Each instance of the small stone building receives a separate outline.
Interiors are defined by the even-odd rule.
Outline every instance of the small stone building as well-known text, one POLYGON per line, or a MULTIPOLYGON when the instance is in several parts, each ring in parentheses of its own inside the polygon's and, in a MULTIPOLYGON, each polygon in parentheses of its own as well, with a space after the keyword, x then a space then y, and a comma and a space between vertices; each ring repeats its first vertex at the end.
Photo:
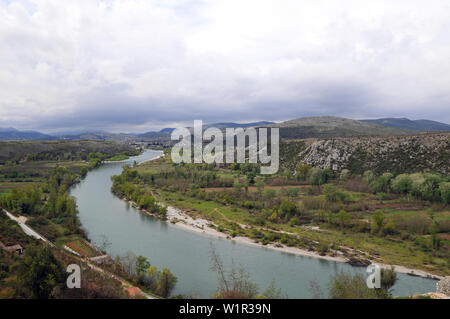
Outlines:
POLYGON ((0 248, 4 250, 5 251, 12 253, 16 253, 20 255, 21 254, 23 253, 23 248, 22 246, 18 244, 10 246, 5 246, 1 241, 0 244, 0 248))

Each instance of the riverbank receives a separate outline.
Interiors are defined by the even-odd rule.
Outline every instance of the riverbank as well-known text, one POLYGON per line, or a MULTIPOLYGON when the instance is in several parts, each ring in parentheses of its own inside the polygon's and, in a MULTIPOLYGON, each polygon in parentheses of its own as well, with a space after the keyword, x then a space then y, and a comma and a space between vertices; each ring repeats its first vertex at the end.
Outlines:
MULTIPOLYGON (((168 205, 167 210, 166 221, 171 223, 173 225, 184 229, 190 231, 209 236, 228 239, 237 243, 242 244, 279 251, 284 253, 336 262, 344 263, 348 263, 349 260, 343 256, 331 256, 327 255, 323 256, 316 252, 294 247, 285 246, 278 243, 264 245, 260 243, 256 242, 249 238, 240 236, 232 237, 213 228, 211 222, 205 219, 199 218, 193 218, 182 210, 168 205)), ((380 267, 385 268, 395 267, 396 272, 429 279, 439 280, 445 277, 440 276, 418 269, 413 269, 398 265, 390 265, 377 263, 380 267)), ((135 202, 122 198, 135 208, 141 212, 154 217, 160 218, 161 217, 140 208, 135 202)))
POLYGON ((145 163, 149 162, 154 161, 164 156, 164 152, 163 151, 155 150, 153 151, 157 151, 162 153, 154 158, 143 161, 137 164, 139 166, 145 163))

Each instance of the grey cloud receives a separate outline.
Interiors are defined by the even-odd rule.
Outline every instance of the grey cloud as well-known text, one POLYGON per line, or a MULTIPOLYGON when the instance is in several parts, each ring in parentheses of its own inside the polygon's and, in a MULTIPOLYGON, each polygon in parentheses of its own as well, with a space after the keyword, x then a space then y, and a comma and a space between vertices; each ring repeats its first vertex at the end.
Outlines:
POLYGON ((206 122, 260 120, 283 120, 312 115, 334 115, 354 118, 404 116, 414 119, 425 118, 449 122, 450 86, 450 43, 447 35, 450 22, 445 11, 449 7, 446 1, 431 0, 433 5, 411 0, 406 12, 400 4, 382 0, 366 5, 353 2, 348 4, 348 10, 331 0, 322 8, 315 4, 288 0, 290 10, 274 2, 219 0, 215 1, 161 0, 109 1, 106 7, 95 1, 67 1, 68 9, 56 0, 39 1, 29 0, 29 7, 18 2, 0 2, 0 19, 8 22, 0 26, 0 125, 47 130, 78 128, 110 130, 142 131, 176 122, 185 123, 199 118, 206 122))

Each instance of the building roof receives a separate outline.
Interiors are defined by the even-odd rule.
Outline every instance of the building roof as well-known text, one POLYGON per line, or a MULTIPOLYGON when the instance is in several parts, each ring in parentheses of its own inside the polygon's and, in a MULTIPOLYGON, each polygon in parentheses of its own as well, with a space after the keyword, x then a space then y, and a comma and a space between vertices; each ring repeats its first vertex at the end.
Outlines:
POLYGON ((11 252, 19 251, 23 251, 23 247, 21 245, 17 244, 15 245, 10 246, 4 247, 6 246, 1 247, 6 251, 11 252))

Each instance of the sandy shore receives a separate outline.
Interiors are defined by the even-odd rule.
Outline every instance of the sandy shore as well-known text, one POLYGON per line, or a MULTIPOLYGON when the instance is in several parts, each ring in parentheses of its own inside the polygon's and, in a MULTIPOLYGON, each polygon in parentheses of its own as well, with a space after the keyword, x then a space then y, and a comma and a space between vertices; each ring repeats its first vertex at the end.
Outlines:
MULTIPOLYGON (((193 218, 179 209, 171 206, 167 206, 167 216, 166 214, 167 221, 176 226, 191 231, 209 236, 227 239, 239 243, 275 250, 286 253, 303 256, 338 262, 347 262, 346 258, 339 256, 322 256, 315 252, 293 247, 289 247, 278 244, 271 244, 263 245, 247 237, 243 237, 237 236, 233 238, 226 234, 218 231, 210 226, 211 222, 207 220, 200 218, 193 219, 193 218)), ((157 216, 145 210, 139 209, 143 212, 152 216, 157 216)), ((133 206, 137 208, 136 202, 128 201, 133 206)))
POLYGON ((428 272, 417 269, 413 269, 398 265, 393 265, 381 264, 378 263, 379 266, 383 268, 389 268, 392 266, 394 266, 396 272, 406 274, 413 276, 421 277, 426 278, 438 280, 440 280, 444 278, 444 276, 440 276, 432 274, 428 272))
MULTIPOLYGON (((147 162, 155 160, 162 157, 164 155, 163 151, 156 150, 152 150, 152 151, 156 151, 161 152, 161 155, 158 155, 157 157, 147 160, 143 161, 138 163, 138 165, 140 165, 147 162)), ((131 156, 128 158, 123 160, 115 161, 110 161, 106 160, 101 163, 104 163, 106 164, 111 163, 119 163, 126 162, 136 156, 131 156)), ((138 154, 137 156, 139 156, 138 154)))
POLYGON ((156 157, 140 162, 137 164, 138 166, 148 162, 153 161, 160 158, 164 156, 164 152, 163 151, 159 151, 162 153, 156 157))

